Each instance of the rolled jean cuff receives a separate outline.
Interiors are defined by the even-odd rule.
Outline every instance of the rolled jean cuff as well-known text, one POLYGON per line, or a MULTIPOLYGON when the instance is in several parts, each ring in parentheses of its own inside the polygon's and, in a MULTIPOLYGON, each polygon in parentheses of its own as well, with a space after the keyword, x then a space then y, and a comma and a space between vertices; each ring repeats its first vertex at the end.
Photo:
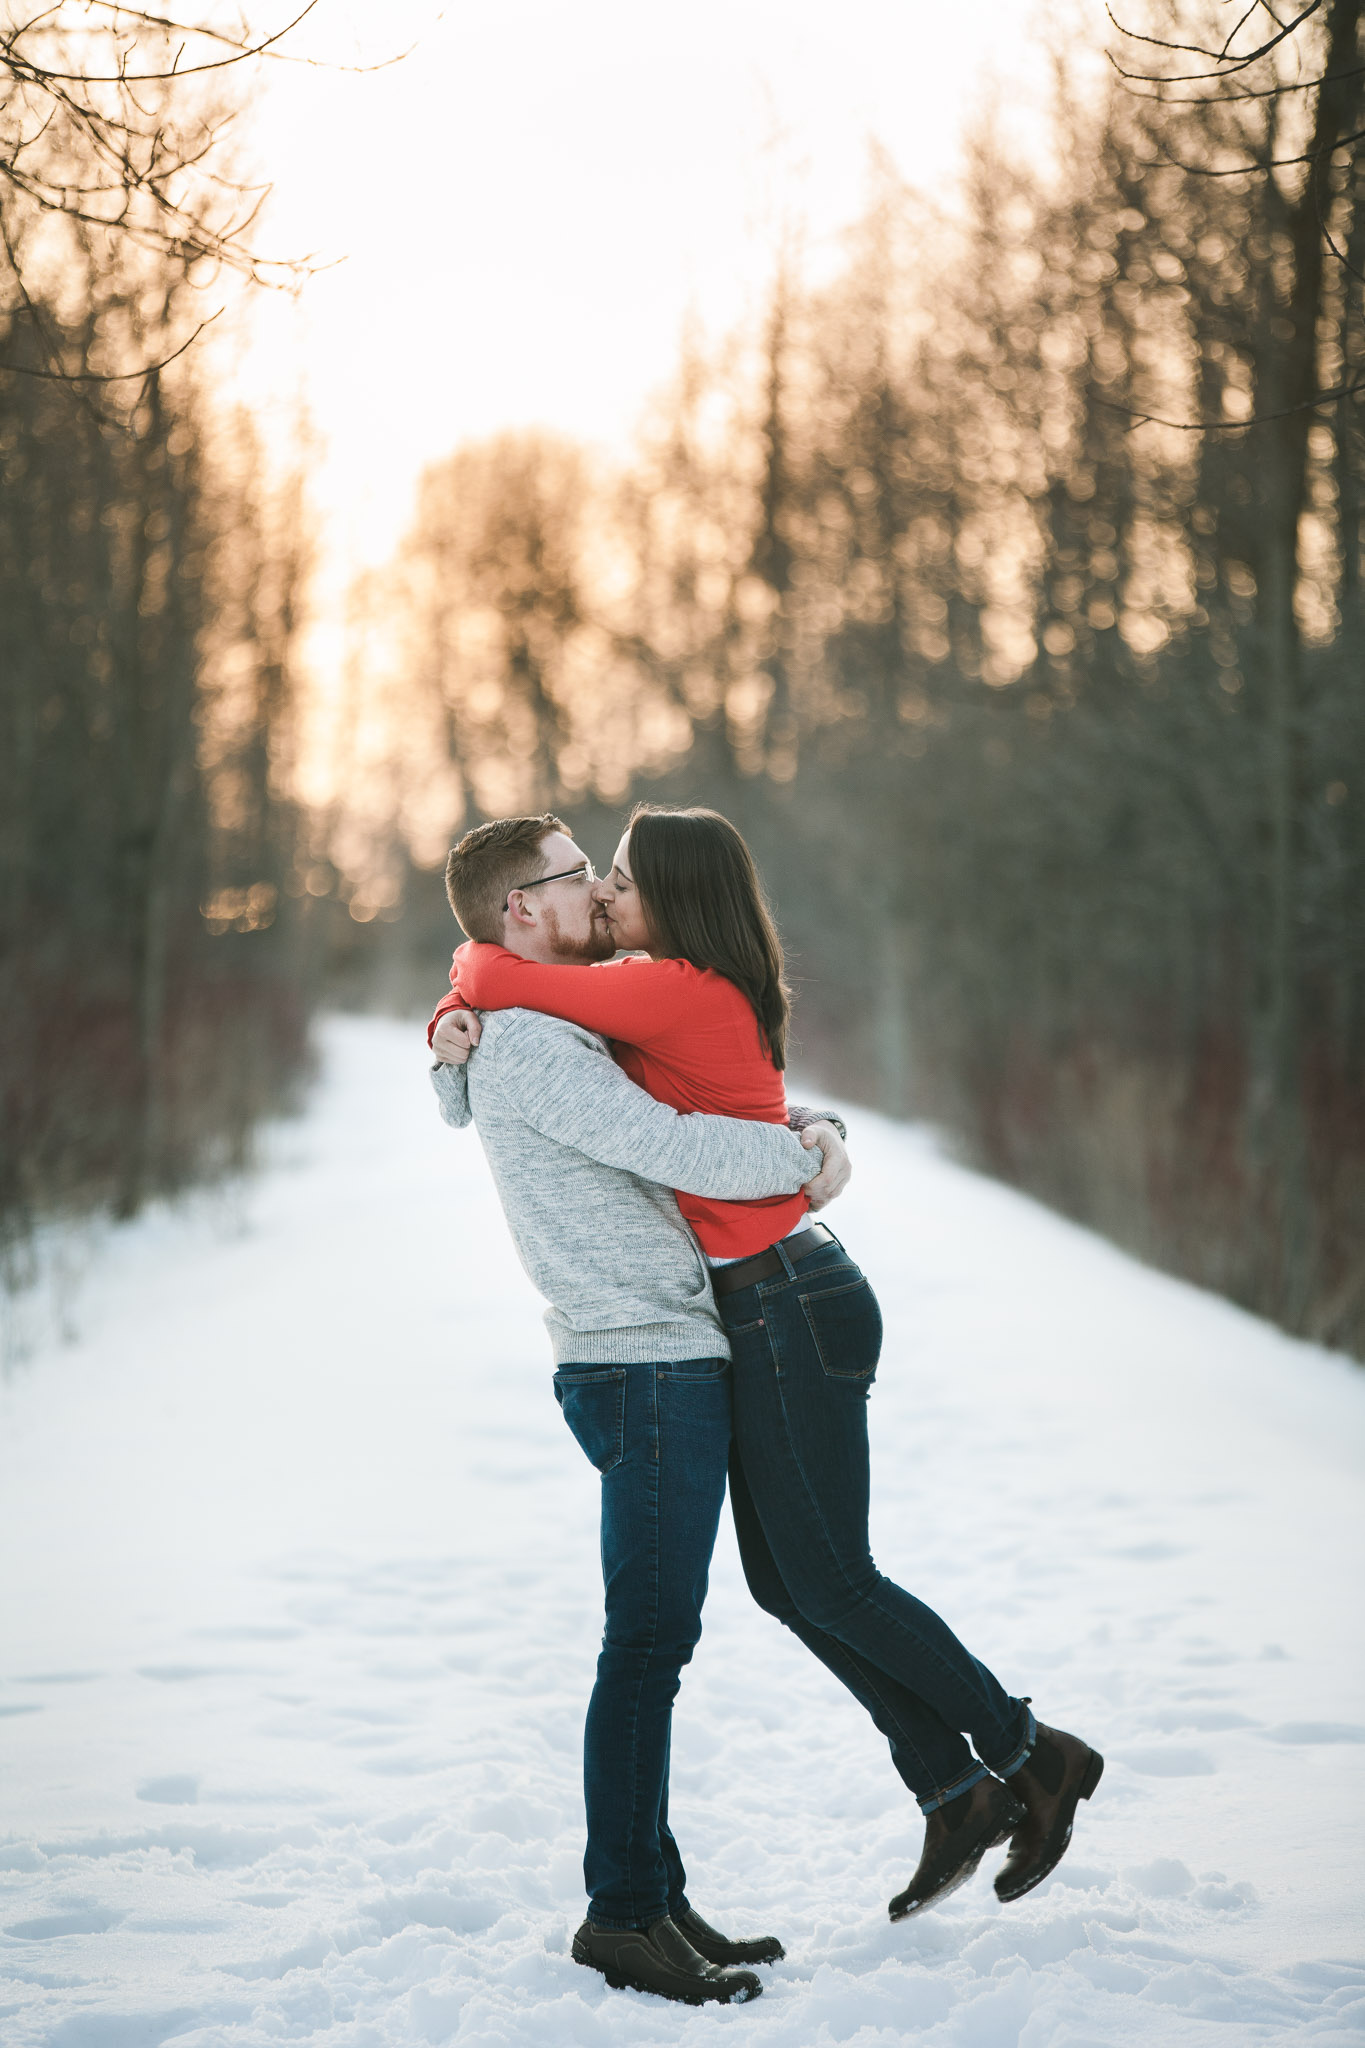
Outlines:
POLYGON ((667 1909, 659 1913, 650 1914, 647 1918, 622 1921, 599 1915, 589 1906, 587 1918, 591 1926, 607 1931, 619 1932, 636 1931, 653 1925, 659 1919, 665 1916, 667 1909))
POLYGON ((982 1763, 975 1763, 948 1785, 918 1798, 920 1809, 926 1816, 972 1789, 990 1774, 986 1765, 982 1763))
POLYGON ((1007 1780, 1026 1763, 1036 1744, 1037 1736, 1037 1724, 1028 1701, 1022 1702, 1026 1720, 1025 1732, 1008 1759, 1002 1764, 991 1766, 993 1774, 1003 1780, 1007 1780))

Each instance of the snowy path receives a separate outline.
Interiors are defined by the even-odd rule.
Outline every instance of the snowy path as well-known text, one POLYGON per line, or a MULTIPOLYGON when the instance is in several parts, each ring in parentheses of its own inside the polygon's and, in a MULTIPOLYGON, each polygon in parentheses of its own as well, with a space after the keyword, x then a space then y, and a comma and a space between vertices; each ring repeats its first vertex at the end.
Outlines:
POLYGON ((438 1124, 412 1028, 355 1020, 327 1028, 327 1074, 308 1119, 273 1136, 274 1167, 227 1212, 152 1218, 113 1236, 79 1300, 80 1340, 46 1348, 0 1382, 0 2038, 8 2048, 184 2048, 308 2041, 339 2048, 429 2044, 743 2043, 944 2048, 1359 2042, 1365 2032, 1361 1849, 1365 1726, 1358 1644, 1365 1374, 1144 1269, 1011 1193, 944 1163, 915 1135, 854 1112, 855 1186, 833 1218, 880 1290, 889 1332, 874 1408, 876 1549, 1041 1711, 1105 1748, 1109 1769, 1056 1878, 1018 1907, 998 1908, 985 1870, 939 1912, 893 1929, 884 1905, 912 1868, 920 1832, 879 1741, 828 1676, 749 1603, 724 1529, 703 1638, 676 1716, 674 1815, 701 1908, 724 1924, 780 1931, 790 1953, 756 2006, 696 2013, 605 1988, 566 1952, 582 1906, 577 1743, 596 1647, 595 1479, 558 1419, 536 1304, 514 1263, 476 1142, 438 1124))

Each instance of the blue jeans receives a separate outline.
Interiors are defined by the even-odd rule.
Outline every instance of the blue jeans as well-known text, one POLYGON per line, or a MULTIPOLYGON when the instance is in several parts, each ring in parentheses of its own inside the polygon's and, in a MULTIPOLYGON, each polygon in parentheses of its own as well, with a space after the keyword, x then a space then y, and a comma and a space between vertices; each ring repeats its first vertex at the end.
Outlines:
POLYGON ((620 1365, 571 1364, 555 1371, 555 1390, 569 1428, 601 1477, 601 1550, 605 1595, 605 1631, 585 1727, 584 1780, 588 1838, 584 1867, 591 1921, 610 1929, 643 1926, 686 1907, 685 1872, 667 1819, 671 1706, 701 1630, 701 1613, 725 1489, 731 1437, 731 1385, 727 1359, 620 1365))
POLYGON ((742 1562, 753 1599, 787 1626, 853 1694, 889 1741, 894 1765, 926 1814, 969 1789, 990 1772, 1007 1778, 1028 1759, 1036 1728, 1027 1702, 1012 1698, 934 1612, 876 1569, 869 1550, 868 1397, 880 1355, 882 1322, 875 1296, 860 1270, 836 1240, 794 1266, 780 1246, 783 1273, 718 1299, 732 1348, 734 1430, 729 1487, 742 1562))

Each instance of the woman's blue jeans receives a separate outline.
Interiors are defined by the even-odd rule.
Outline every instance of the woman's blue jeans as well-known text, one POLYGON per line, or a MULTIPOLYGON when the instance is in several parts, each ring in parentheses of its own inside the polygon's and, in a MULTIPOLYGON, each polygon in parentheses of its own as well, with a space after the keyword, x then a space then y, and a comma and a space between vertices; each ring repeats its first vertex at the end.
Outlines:
POLYGON ((868 1398, 881 1349, 882 1319, 872 1288, 837 1240, 793 1266, 779 1245, 783 1273, 718 1299, 732 1349, 733 1425, 730 1490, 743 1567, 755 1602, 785 1624, 852 1693, 889 1741, 894 1765, 926 1814, 973 1786, 988 1773, 1007 1778, 1027 1760, 1036 1734, 1028 1703, 1011 1697, 934 1612, 876 1569, 869 1550, 868 1398))
POLYGON ((605 1630, 585 1729, 584 1776, 588 1839, 584 1866, 591 1921, 606 1928, 643 1927, 686 1906, 684 1869, 667 1820, 671 1713, 681 1674, 701 1634, 701 1613, 724 1494, 731 1439, 731 1378, 728 1360, 712 1359, 666 1363, 560 1366, 554 1386, 570 1430, 601 1476, 601 1550, 605 1595, 605 1630))

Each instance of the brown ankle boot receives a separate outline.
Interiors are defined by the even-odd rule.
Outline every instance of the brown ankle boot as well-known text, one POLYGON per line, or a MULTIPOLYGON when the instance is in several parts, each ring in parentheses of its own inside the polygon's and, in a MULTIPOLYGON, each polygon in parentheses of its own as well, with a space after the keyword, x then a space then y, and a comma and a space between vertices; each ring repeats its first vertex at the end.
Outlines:
POLYGON ((1006 1841, 1025 1820, 1025 1811, 1008 1787, 989 1775, 968 1791, 927 1815, 924 1846, 916 1872, 907 1888, 890 1901, 888 1911, 894 1922, 945 1898, 973 1875, 987 1849, 1006 1841))
POLYGON ((1010 1854, 995 1880, 996 1895, 1004 1902, 1014 1901, 1035 1887, 1057 1866, 1069 1843, 1078 1800, 1089 1799, 1100 1781, 1104 1758, 1078 1738, 1039 1723, 1035 1747, 1026 1763, 1007 1780, 1010 1791, 1022 1802, 1027 1818, 1012 1836, 1010 1854))

